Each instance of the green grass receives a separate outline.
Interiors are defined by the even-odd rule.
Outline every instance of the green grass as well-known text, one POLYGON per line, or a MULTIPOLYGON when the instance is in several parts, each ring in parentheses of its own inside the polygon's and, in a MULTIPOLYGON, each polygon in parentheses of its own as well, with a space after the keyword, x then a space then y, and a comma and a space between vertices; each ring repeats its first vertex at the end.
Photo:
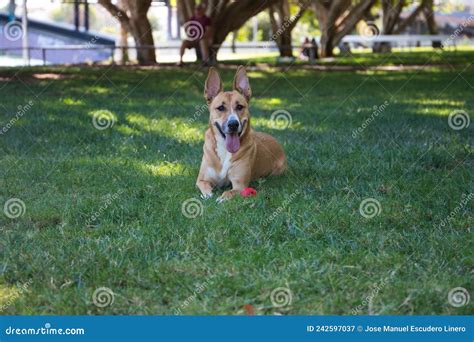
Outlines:
MULTIPOLYGON (((283 73, 273 69, 254 70, 249 73, 254 96, 251 106, 254 129, 272 133, 284 146, 291 170, 284 176, 256 182, 257 198, 238 198, 220 205, 213 200, 202 201, 202 215, 187 219, 182 212, 182 202, 198 196, 195 181, 200 163, 207 113, 201 109, 205 71, 185 69, 45 68, 0 71, 0 129, 14 118, 18 106, 33 101, 33 106, 0 137, 0 206, 13 197, 23 200, 26 210, 22 216, 12 219, 0 212, 0 306, 3 314, 174 314, 178 308, 182 314, 243 314, 245 303, 253 306, 257 314, 352 314, 357 307, 358 314, 472 314, 472 303, 456 309, 448 303, 448 292, 455 287, 465 287, 473 295, 472 201, 462 204, 463 196, 472 192, 472 152, 473 124, 457 132, 448 126, 448 116, 454 109, 474 113, 474 67, 460 63, 457 69, 385 72, 323 72, 293 68, 283 73), (280 309, 272 306, 270 295, 276 287, 290 288, 292 303, 280 309), (275 129, 270 120, 271 113, 281 108, 292 114, 292 126, 283 130, 275 129), (113 304, 102 308, 93 304, 93 292, 103 286, 115 292, 113 304), (364 218, 359 211, 360 202, 371 197, 380 202, 381 210, 374 218, 364 218), (91 120, 97 112, 114 116, 115 124, 106 130, 95 130, 91 120), (356 138, 351 134, 372 115, 373 119, 356 138), (373 107, 385 103, 389 103, 379 116, 373 117, 373 107), (439 225, 451 212, 455 213, 445 226, 439 225)), ((234 71, 227 68, 221 73, 228 86, 234 71)))
MULTIPOLYGON (((430 48, 412 48, 410 51, 406 49, 399 51, 394 48, 394 53, 380 54, 375 58, 373 53, 366 49, 361 51, 355 50, 349 56, 317 60, 314 64, 318 66, 353 66, 359 68, 364 68, 380 66, 421 65, 430 65, 459 66, 468 64, 473 62, 474 46, 458 47, 456 51, 453 48, 443 51, 430 48)), ((276 53, 274 56, 254 57, 250 61, 242 60, 225 61, 226 64, 233 64, 238 63, 254 65, 261 63, 266 63, 272 65, 279 65, 276 53)), ((311 63, 298 59, 293 63, 297 65, 311 65, 311 63)), ((294 55, 298 56, 300 50, 294 49, 294 55)))

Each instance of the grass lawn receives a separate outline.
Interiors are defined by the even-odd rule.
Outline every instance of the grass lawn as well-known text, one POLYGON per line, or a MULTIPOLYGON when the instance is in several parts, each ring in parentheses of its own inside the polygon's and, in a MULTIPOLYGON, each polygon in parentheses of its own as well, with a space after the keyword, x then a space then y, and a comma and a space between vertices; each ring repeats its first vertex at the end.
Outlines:
MULTIPOLYGON (((474 46, 462 46, 454 50, 453 48, 443 51, 430 48, 414 48, 410 51, 405 49, 400 51, 394 48, 394 53, 388 54, 382 54, 374 58, 374 54, 368 49, 357 50, 353 50, 351 55, 341 57, 315 60, 314 65, 325 66, 343 66, 366 67, 372 67, 381 65, 386 66, 411 65, 442 65, 455 67, 464 65, 465 66, 473 62, 474 46)), ((250 62, 247 60, 242 60, 224 61, 225 64, 233 64, 237 63, 254 65, 260 63, 265 63, 273 65, 277 65, 277 53, 273 56, 268 56, 252 58, 250 62)), ((311 65, 311 63, 297 59, 294 64, 301 65, 311 65)), ((294 53, 296 57, 299 53, 299 50, 295 49, 294 53)))
MULTIPOLYGON (((283 145, 291 168, 286 175, 253 183, 259 194, 254 198, 237 198, 219 205, 214 200, 200 201, 195 186, 208 116, 202 96, 206 70, 166 68, 152 69, 106 67, 94 68, 40 68, 0 70, 0 206, 19 198, 18 206, 0 213, 0 309, 6 314, 244 314, 253 310, 256 314, 473 314, 472 302, 459 308, 448 304, 448 291, 459 286, 473 293, 472 186, 473 123, 461 130, 450 129, 447 116, 454 110, 474 114, 474 66, 463 60, 454 68, 428 68, 417 71, 324 72, 291 68, 286 73, 271 68, 249 72, 254 97, 251 106, 253 128, 273 134, 283 145), (292 123, 286 129, 273 123, 271 113, 281 109, 291 113, 292 123), (194 198, 198 216, 190 219, 181 211, 184 201, 194 198), (113 117, 114 125, 99 131, 92 122, 98 115, 113 117), (361 203, 368 198, 376 205, 375 212, 360 210, 361 203), (284 307, 272 296, 277 288, 285 288, 284 307), (113 292, 97 298, 102 286, 113 292)), ((221 74, 229 87, 235 68, 226 67, 221 74)), ((375 58, 381 64, 385 57, 375 58)))

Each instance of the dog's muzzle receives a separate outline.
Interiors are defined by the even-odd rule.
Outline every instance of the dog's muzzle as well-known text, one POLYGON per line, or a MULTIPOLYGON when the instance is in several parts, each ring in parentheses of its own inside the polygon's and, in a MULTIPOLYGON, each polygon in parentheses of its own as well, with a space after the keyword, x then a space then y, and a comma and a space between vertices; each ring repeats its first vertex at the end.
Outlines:
POLYGON ((221 127, 224 134, 234 134, 238 133, 240 135, 242 132, 244 127, 239 118, 236 114, 232 113, 225 122, 224 122, 222 127, 221 127))
POLYGON ((236 153, 240 148, 240 137, 244 129, 247 120, 244 120, 242 125, 237 115, 231 114, 225 122, 221 125, 216 121, 214 124, 221 135, 224 139, 227 150, 232 153, 236 153))
POLYGON ((244 120, 242 124, 241 126, 240 124, 241 129, 238 128, 236 132, 233 132, 226 129, 223 129, 221 125, 216 121, 215 123, 214 121, 214 125, 223 138, 225 138, 226 134, 238 133, 239 137, 242 134, 246 126, 247 120, 244 120))
POLYGON ((227 131, 230 133, 238 133, 240 125, 240 122, 238 120, 232 119, 227 122, 227 131))

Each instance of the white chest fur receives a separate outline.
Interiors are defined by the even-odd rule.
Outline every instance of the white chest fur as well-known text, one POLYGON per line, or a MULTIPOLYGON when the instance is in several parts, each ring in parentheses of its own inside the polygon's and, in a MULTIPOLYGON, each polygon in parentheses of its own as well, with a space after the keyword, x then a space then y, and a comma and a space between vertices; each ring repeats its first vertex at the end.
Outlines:
POLYGON ((225 185, 228 181, 227 174, 229 169, 231 165, 231 160, 232 154, 226 150, 224 138, 218 136, 216 147, 216 151, 221 163, 221 169, 218 174, 215 169, 209 170, 213 175, 219 185, 225 185))

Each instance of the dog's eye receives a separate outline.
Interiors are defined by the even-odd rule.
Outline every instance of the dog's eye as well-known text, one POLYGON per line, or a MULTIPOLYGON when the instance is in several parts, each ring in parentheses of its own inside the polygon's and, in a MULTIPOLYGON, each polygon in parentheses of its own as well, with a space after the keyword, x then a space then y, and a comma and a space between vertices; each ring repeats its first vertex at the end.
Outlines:
POLYGON ((244 109, 244 106, 240 104, 239 103, 236 107, 236 109, 240 111, 240 110, 244 109))
POLYGON ((217 110, 222 112, 223 111, 225 110, 225 106, 224 105, 220 105, 220 106, 216 108, 217 110))

